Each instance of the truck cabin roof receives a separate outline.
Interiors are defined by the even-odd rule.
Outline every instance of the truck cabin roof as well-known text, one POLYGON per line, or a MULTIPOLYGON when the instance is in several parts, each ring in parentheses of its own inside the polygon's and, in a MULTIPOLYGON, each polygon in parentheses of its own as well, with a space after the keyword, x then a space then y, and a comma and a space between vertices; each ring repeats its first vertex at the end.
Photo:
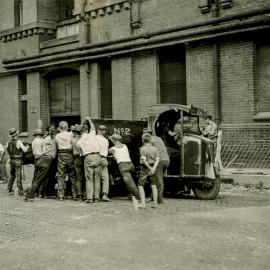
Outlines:
POLYGON ((179 112, 183 111, 185 116, 186 115, 202 117, 206 119, 207 117, 207 113, 205 110, 192 106, 194 105, 189 105, 171 104, 155 104, 157 105, 150 106, 148 111, 148 115, 151 116, 157 116, 162 114, 168 111, 174 111, 179 112))

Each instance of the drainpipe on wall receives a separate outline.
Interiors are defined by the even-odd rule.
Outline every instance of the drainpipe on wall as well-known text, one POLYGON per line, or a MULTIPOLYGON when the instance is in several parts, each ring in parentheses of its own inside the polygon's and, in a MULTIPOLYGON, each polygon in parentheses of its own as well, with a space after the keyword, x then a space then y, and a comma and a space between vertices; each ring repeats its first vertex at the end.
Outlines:
POLYGON ((87 0, 83 0, 81 5, 81 9, 80 18, 81 19, 80 26, 80 33, 79 40, 80 46, 83 46, 88 44, 90 40, 90 23, 89 16, 85 14, 85 9, 87 4, 87 0))
MULTIPOLYGON (((221 96, 220 75, 220 47, 218 43, 214 43, 212 48, 213 58, 213 81, 214 101, 214 118, 218 126, 221 122, 221 96)), ((212 17, 217 19, 220 15, 220 0, 212 0, 214 3, 212 10, 212 17)))

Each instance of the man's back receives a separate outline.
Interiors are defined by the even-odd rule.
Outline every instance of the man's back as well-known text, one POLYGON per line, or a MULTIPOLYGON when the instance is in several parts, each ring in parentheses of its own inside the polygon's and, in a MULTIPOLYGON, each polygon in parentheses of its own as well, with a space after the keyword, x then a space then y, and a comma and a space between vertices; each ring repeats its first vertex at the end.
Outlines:
POLYGON ((146 158, 146 160, 148 163, 153 165, 155 162, 158 156, 158 151, 157 147, 156 147, 149 143, 146 143, 141 147, 140 152, 141 158, 144 157, 146 158))
POLYGON ((160 160, 164 160, 169 161, 169 159, 170 161, 169 156, 167 152, 167 149, 164 142, 163 141, 160 137, 153 135, 151 137, 151 141, 152 145, 156 147, 158 149, 159 153, 160 160))

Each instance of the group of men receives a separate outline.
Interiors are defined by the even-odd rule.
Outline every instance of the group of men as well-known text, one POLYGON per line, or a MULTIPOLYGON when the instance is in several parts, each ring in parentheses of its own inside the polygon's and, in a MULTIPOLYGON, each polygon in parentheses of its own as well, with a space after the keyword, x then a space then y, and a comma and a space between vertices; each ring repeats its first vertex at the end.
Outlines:
MULTIPOLYGON (((29 150, 29 146, 25 145, 22 141, 18 139, 18 131, 13 128, 8 131, 11 138, 7 145, 7 150, 10 157, 10 176, 7 187, 8 194, 12 195, 14 193, 12 189, 15 178, 17 178, 18 194, 21 195, 25 194, 25 201, 31 200, 36 196, 43 197, 51 188, 52 184, 50 180, 56 173, 58 184, 58 200, 64 200, 66 179, 70 179, 72 186, 72 195, 73 199, 82 201, 84 199, 86 203, 95 203, 100 200, 109 202, 109 187, 108 156, 110 154, 115 158, 122 178, 132 198, 134 209, 145 208, 145 197, 144 186, 147 179, 150 179, 152 193, 153 207, 156 207, 158 203, 162 203, 164 190, 163 177, 169 165, 170 161, 166 146, 161 138, 157 136, 151 135, 152 130, 145 128, 142 137, 143 145, 140 150, 140 158, 141 168, 138 186, 136 185, 132 175, 135 170, 126 145, 122 143, 122 137, 117 134, 113 134, 110 138, 114 146, 109 149, 109 142, 106 136, 106 126, 100 125, 97 130, 89 117, 80 125, 71 126, 71 131, 68 131, 68 123, 64 121, 60 122, 58 129, 53 125, 48 126, 46 130, 46 136, 40 128, 33 132, 34 139, 32 143, 32 149, 35 159, 35 167, 32 185, 24 191, 22 184, 22 174, 23 154, 29 150), (56 163, 57 169, 54 168, 56 163)), ((203 135, 212 139, 216 137, 217 127, 209 115, 206 121, 206 127, 200 130, 203 135)))
POLYGON ((18 194, 24 195, 24 201, 33 201, 33 198, 46 196, 46 193, 50 184, 50 175, 53 170, 53 165, 57 158, 57 171, 56 175, 58 184, 58 194, 57 199, 61 201, 64 200, 66 179, 69 178, 72 184, 72 196, 74 200, 85 200, 86 203, 97 203, 100 199, 109 203, 109 187, 108 156, 110 154, 114 157, 118 165, 119 171, 132 199, 134 209, 142 208, 146 207, 145 200, 144 185, 147 179, 150 179, 152 191, 153 207, 156 207, 158 203, 162 203, 164 186, 163 183, 163 176, 169 164, 169 158, 166 147, 161 138, 151 135, 151 130, 144 130, 142 137, 143 146, 140 150, 140 157, 141 169, 139 181, 137 186, 132 176, 135 169, 129 154, 129 151, 126 145, 122 143, 122 136, 115 134, 108 138, 113 142, 113 147, 109 148, 109 142, 106 136, 106 126, 101 125, 96 129, 91 119, 87 117, 83 124, 79 125, 71 126, 71 131, 68 131, 68 124, 64 121, 60 122, 57 130, 54 125, 50 125, 46 130, 45 136, 41 129, 36 129, 33 133, 32 149, 35 159, 34 168, 34 174, 31 186, 23 190, 22 181, 22 173, 23 155, 30 149, 18 137, 18 132, 15 128, 10 129, 9 134, 11 138, 7 145, 7 150, 10 156, 10 178, 7 186, 8 194, 12 195, 14 193, 12 189, 15 178, 17 178, 18 194))

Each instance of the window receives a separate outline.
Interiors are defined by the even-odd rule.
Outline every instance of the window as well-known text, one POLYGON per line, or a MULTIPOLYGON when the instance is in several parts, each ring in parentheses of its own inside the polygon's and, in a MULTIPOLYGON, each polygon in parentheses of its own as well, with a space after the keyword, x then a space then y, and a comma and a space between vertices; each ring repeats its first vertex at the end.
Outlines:
POLYGON ((160 87, 160 103, 173 103, 186 105, 186 82, 185 59, 185 54, 184 50, 180 47, 174 47, 170 48, 162 49, 159 51, 159 55, 160 87))
POLYGON ((101 110, 101 118, 112 118, 112 87, 111 68, 111 61, 109 60, 104 60, 99 64, 100 66, 100 90, 101 110))
POLYGON ((17 27, 22 25, 22 17, 23 5, 22 0, 14 0, 14 26, 17 27))
POLYGON ((74 4, 74 0, 57 0, 58 4, 59 15, 59 19, 62 20, 68 19, 72 17, 73 15, 74 4))
POLYGON ((19 105, 20 117, 20 131, 23 132, 27 132, 28 130, 28 118, 27 99, 27 77, 25 72, 21 73, 19 73, 18 78, 18 84, 20 101, 19 105))

